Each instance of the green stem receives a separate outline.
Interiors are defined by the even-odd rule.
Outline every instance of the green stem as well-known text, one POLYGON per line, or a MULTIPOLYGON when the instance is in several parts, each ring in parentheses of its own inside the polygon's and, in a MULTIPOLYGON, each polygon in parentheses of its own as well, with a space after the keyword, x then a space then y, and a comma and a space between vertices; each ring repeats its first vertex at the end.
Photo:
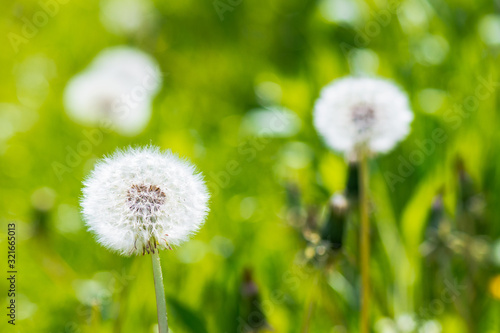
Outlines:
POLYGON ((163 284, 161 265, 160 259, 158 250, 151 254, 152 260, 154 280, 155 289, 157 305, 157 312, 159 329, 159 333, 168 333, 168 325, 166 307, 166 302, 164 289, 163 284))
POLYGON ((369 178, 368 163, 366 153, 362 152, 360 160, 360 171, 359 175, 360 179, 360 211, 361 215, 360 240, 360 250, 361 272, 362 285, 361 308, 361 314, 360 333, 369 333, 369 327, 370 287, 370 269, 369 265, 370 253, 370 244, 369 207, 368 193, 369 185, 369 178))

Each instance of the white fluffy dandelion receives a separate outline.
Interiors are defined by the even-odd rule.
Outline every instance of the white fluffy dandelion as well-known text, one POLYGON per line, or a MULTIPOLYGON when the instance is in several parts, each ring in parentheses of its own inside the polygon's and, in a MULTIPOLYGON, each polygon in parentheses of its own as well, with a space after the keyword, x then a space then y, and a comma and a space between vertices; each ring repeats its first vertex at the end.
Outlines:
POLYGON ((89 229, 94 232, 102 245, 123 255, 154 253, 156 249, 170 248, 170 245, 178 245, 188 239, 203 224, 208 212, 207 204, 209 197, 204 181, 193 165, 169 152, 162 152, 156 147, 122 149, 99 162, 84 183, 83 198, 81 203, 84 217, 89 229))
POLYGON ((410 108, 408 99, 406 94, 390 81, 378 78, 346 77, 332 82, 322 90, 321 95, 315 104, 314 117, 314 125, 329 147, 337 151, 343 152, 354 158, 360 148, 366 149, 371 153, 386 152, 392 149, 396 143, 406 137, 410 130, 410 124, 413 119, 413 114, 410 108))
POLYGON ((393 148, 399 141, 406 137, 410 130, 410 125, 413 117, 406 94, 391 82, 383 79, 362 77, 348 77, 334 81, 323 89, 320 96, 315 105, 314 116, 314 125, 330 148, 345 153, 348 158, 359 163, 360 211, 360 266, 362 286, 361 301, 360 332, 369 332, 370 304, 370 241, 369 232, 370 228, 369 219, 369 171, 368 158, 371 154, 386 152, 393 148))
POLYGON ((64 105, 69 116, 74 120, 84 125, 109 127, 119 133, 125 135, 135 135, 141 132, 147 125, 152 113, 151 108, 152 100, 157 93, 161 86, 162 78, 157 64, 153 58, 139 50, 127 47, 115 47, 102 51, 94 60, 87 69, 70 80, 65 90, 64 97, 64 105))

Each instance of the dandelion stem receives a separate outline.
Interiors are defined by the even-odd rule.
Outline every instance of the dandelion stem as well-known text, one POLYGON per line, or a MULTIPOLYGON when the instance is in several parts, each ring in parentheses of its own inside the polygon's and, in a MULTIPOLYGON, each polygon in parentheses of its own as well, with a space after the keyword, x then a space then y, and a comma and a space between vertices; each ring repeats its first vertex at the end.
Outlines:
POLYGON ((368 193, 369 185, 369 177, 368 164, 366 152, 362 152, 360 160, 360 171, 359 175, 360 179, 360 213, 361 217, 360 230, 360 260, 362 285, 361 306, 360 333, 369 333, 369 318, 370 296, 370 271, 369 267, 370 251, 370 244, 369 207, 368 193))
POLYGON ((151 254, 152 260, 154 280, 155 289, 157 305, 157 312, 159 329, 159 333, 168 333, 168 324, 166 308, 166 302, 162 275, 161 264, 159 254, 157 250, 151 254))

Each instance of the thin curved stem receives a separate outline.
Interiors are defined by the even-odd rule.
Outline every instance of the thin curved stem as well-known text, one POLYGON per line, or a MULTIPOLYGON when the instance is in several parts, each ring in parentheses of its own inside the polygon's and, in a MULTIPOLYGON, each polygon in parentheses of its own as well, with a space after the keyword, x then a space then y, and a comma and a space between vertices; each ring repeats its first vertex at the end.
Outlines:
POLYGON ((157 250, 151 254, 152 260, 154 280, 155 289, 157 305, 157 312, 159 329, 159 333, 168 333, 168 324, 166 308, 166 302, 162 275, 161 264, 159 254, 157 250))
POLYGON ((360 211, 361 215, 360 222, 360 253, 362 286, 361 307, 361 312, 360 333, 369 333, 369 323, 370 317, 369 313, 370 301, 370 269, 369 265, 370 255, 370 242, 369 203, 368 197, 369 181, 368 163, 366 153, 362 152, 360 160, 360 171, 359 175, 360 179, 360 211))

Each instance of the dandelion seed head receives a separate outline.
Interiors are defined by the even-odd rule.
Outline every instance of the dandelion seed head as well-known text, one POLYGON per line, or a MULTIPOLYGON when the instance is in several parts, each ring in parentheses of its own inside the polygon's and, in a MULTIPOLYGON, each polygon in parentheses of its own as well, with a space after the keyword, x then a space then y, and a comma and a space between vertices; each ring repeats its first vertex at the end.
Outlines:
POLYGON ((108 127, 123 135, 135 135, 139 133, 146 127, 152 112, 151 108, 152 100, 161 87, 162 77, 157 64, 153 58, 139 50, 127 47, 113 47, 102 51, 85 70, 75 76, 68 82, 64 94, 64 103, 67 114, 75 121, 83 125, 108 127))
POLYGON ((84 182, 83 197, 81 202, 82 210, 88 228, 95 234, 102 245, 123 255, 141 254, 178 245, 187 240, 203 224, 207 214, 209 194, 201 175, 197 173, 193 165, 171 153, 170 151, 164 152, 155 147, 133 148, 116 152, 100 161, 90 175, 84 182))
POLYGON ((401 140, 406 137, 410 130, 410 124, 413 118, 408 99, 406 94, 390 81, 378 78, 358 77, 348 77, 333 81, 323 89, 319 98, 316 102, 314 110, 314 125, 328 146, 334 150, 345 153, 351 158, 357 154, 360 148, 364 148, 373 153, 381 153, 389 151, 401 140))

